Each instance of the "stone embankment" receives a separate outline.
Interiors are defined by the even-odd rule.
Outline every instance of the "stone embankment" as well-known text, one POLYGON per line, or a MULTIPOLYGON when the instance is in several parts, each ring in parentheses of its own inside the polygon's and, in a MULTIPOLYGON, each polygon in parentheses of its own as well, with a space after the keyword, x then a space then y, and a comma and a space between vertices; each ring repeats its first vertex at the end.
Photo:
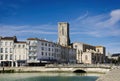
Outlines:
MULTIPOLYGON (((4 67, 4 71, 11 71, 11 70, 15 72, 73 72, 77 70, 81 70, 87 72, 88 73, 92 73, 90 72, 95 73, 105 73, 109 71, 110 69, 110 67, 106 66, 102 67, 104 66, 99 67, 101 66, 73 66, 69 65, 71 66, 52 66, 38 67, 4 67)), ((3 71, 3 67, 0 67, 0 71, 3 71)))
POLYGON ((117 67, 112 69, 104 75, 97 79, 96 81, 120 81, 120 66, 117 67))

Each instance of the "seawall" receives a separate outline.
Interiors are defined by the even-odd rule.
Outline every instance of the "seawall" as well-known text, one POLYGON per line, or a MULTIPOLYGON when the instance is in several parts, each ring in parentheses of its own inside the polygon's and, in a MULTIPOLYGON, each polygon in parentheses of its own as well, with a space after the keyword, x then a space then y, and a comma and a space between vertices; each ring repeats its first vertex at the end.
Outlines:
MULTIPOLYGON (((73 67, 4 67, 4 70, 14 70, 14 72, 74 72, 76 70, 82 70, 87 72, 89 73, 93 72, 91 73, 105 73, 109 71, 111 69, 107 68, 97 68, 93 67, 83 68, 75 67, 77 68, 73 67)), ((3 69, 3 67, 0 67, 1 72, 3 69)))

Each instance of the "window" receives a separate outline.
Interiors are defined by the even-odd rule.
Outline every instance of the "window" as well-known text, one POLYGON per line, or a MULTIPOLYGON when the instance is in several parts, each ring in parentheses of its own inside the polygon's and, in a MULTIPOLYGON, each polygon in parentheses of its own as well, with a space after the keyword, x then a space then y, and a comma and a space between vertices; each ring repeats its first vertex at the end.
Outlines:
POLYGON ((0 52, 3 53, 3 48, 1 48, 0 52))
POLYGON ((50 51, 50 48, 47 50, 50 51))
POLYGON ((50 48, 50 43, 49 46, 50 48))
POLYGON ((44 45, 44 43, 41 43, 41 45, 44 45))
POLYGON ((47 57, 47 52, 46 55, 47 57))
POLYGON ((35 60, 36 60, 36 57, 32 58, 35 60))
POLYGON ((12 60, 12 55, 10 55, 10 60, 12 60))
POLYGON ((76 50, 77 49, 77 45, 75 45, 76 50))
POLYGON ((7 46, 7 42, 5 42, 5 46, 7 46))
POLYGON ((10 46, 12 46, 12 42, 10 42, 10 46))
POLYGON ((16 45, 13 46, 16 47, 16 45))
POLYGON ((97 52, 100 52, 99 48, 98 50, 97 48, 97 52))
POLYGON ((5 55, 5 60, 9 59, 8 58, 8 55, 5 55))
POLYGON ((5 49, 5 53, 8 53, 8 49, 6 47, 5 49))
POLYGON ((41 51, 42 57, 44 55, 43 51, 42 53, 41 51))
POLYGON ((50 57, 50 52, 49 55, 50 57))
POLYGON ((51 46, 54 47, 54 45, 51 46))
POLYGON ((2 46, 2 42, 0 42, 0 46, 2 46))
POLYGON ((25 46, 26 45, 23 45, 23 49, 25 46))
POLYGON ((45 43, 45 46, 47 46, 47 43, 45 43))
POLYGON ((12 48, 10 48, 10 53, 12 53, 12 48))
POLYGON ((31 57, 31 56, 29 56, 29 60, 33 59, 31 57))
POLYGON ((17 46, 20 48, 20 45, 17 46))
POLYGON ((51 50, 54 51, 54 49, 51 50))
POLYGON ((0 55, 0 60, 3 60, 3 55, 0 55))
POLYGON ((41 50, 44 50, 44 47, 41 47, 41 50))
POLYGON ((53 52, 52 55, 53 56, 54 56, 53 52))
POLYGON ((33 47, 29 46, 29 50, 32 50, 32 48, 33 47))

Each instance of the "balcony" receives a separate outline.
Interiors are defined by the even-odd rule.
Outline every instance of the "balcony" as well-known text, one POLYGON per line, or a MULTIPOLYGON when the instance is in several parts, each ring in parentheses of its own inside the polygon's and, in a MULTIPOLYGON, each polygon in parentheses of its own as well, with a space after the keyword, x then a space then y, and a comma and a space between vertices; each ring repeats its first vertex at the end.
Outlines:
POLYGON ((29 51, 37 52, 36 51, 38 50, 36 49, 29 49, 29 51))
POLYGON ((37 43, 32 43, 28 46, 37 46, 37 43))
POLYGON ((31 56, 34 57, 38 55, 36 54, 30 54, 27 56, 31 56))

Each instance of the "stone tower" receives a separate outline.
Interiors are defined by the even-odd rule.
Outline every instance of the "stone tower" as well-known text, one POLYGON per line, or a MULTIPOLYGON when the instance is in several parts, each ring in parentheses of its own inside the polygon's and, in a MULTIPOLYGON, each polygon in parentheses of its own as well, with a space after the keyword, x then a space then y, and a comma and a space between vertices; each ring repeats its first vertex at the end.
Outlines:
POLYGON ((68 46, 70 44, 69 31, 69 24, 66 22, 61 22, 59 23, 58 24, 58 43, 63 46, 68 46))

